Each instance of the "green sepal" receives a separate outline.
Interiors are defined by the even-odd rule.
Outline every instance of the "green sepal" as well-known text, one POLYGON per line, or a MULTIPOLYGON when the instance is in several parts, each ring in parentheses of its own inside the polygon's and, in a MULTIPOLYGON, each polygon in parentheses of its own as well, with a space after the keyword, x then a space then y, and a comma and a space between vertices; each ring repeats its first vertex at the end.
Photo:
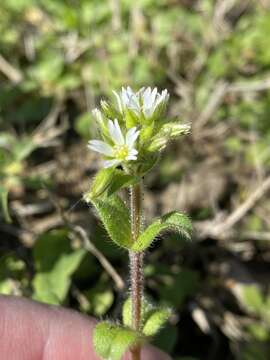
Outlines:
POLYGON ((140 143, 143 144, 147 144, 148 146, 149 142, 151 142, 155 128, 155 124, 153 123, 147 126, 145 126, 141 129, 140 136, 140 143))
POLYGON ((130 249, 132 243, 132 239, 130 219, 130 213, 128 209, 120 197, 114 194, 112 196, 95 199, 90 200, 96 209, 99 216, 105 228, 113 242, 119 246, 123 248, 130 249))
POLYGON ((125 120, 127 129, 137 126, 139 122, 139 119, 135 112, 129 109, 126 109, 125 112, 125 120))
POLYGON ((188 134, 190 131, 190 125, 188 124, 182 124, 178 122, 169 122, 165 124, 164 124, 155 136, 151 139, 151 143, 148 147, 148 151, 151 152, 161 151, 165 148, 168 143, 168 142, 181 136, 184 135, 188 134))
POLYGON ((124 328, 109 322, 101 322, 95 327, 94 331, 93 342, 95 351, 97 355, 101 357, 105 360, 120 360, 124 354, 130 347, 142 342, 143 338, 140 334, 130 329, 124 328))
POLYGON ((185 214, 178 212, 174 211, 167 214, 157 219, 157 220, 147 227, 145 231, 139 236, 137 240, 133 245, 131 249, 136 252, 140 252, 146 250, 151 244, 158 234, 159 235, 162 231, 171 230, 169 229, 175 230, 179 232, 187 239, 191 239, 192 228, 192 224, 189 218, 185 214))
POLYGON ((138 173, 141 177, 143 176, 153 168, 157 163, 159 159, 159 154, 157 153, 153 153, 147 152, 143 154, 141 154, 139 161, 137 161, 137 175, 138 173))
POLYGON ((120 123, 122 122, 122 118, 121 114, 115 107, 112 103, 103 100, 102 99, 100 103, 102 111, 105 117, 105 118, 109 119, 113 119, 117 118, 120 123))
POLYGON ((139 181, 139 178, 131 175, 126 174, 121 170, 113 168, 106 168, 99 171, 95 177, 91 186, 91 190, 84 194, 84 198, 86 202, 91 202, 91 200, 103 196, 110 196, 122 188, 133 185, 139 181))
POLYGON ((171 308, 167 308, 163 307, 165 308, 159 308, 153 309, 149 314, 148 312, 148 317, 145 323, 142 331, 145 336, 153 336, 158 333, 171 316, 172 312, 171 308))

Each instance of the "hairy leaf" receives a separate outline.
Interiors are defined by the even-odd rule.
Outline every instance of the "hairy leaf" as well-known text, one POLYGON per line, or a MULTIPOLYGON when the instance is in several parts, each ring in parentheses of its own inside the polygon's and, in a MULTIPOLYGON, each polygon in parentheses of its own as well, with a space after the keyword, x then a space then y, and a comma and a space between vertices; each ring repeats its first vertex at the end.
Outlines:
MULTIPOLYGON (((171 309, 163 307, 162 308, 152 305, 148 300, 144 298, 142 302, 141 311, 141 322, 143 330, 142 331, 145 336, 152 336, 156 334, 170 317, 172 312, 171 309)), ((132 323, 132 309, 131 296, 125 302, 123 306, 122 312, 123 324, 128 327, 131 327, 132 323)))
MULTIPOLYGON (((132 323, 132 306, 131 297, 129 297, 125 302, 123 306, 122 311, 123 324, 128 327, 131 327, 132 323)), ((141 320, 143 325, 145 321, 145 320, 148 316, 149 312, 153 310, 153 306, 148 300, 144 298, 142 301, 141 312, 141 320)))
POLYGON ((85 201, 87 202, 91 202, 91 199, 97 198, 103 195, 106 191, 108 188, 113 178, 113 171, 112 167, 107 169, 103 169, 98 172, 95 177, 91 186, 91 188, 84 196, 85 201))
POLYGON ((111 360, 120 360, 126 351, 132 346, 136 344, 142 340, 141 336, 136 332, 132 330, 124 328, 108 322, 101 322, 95 327, 93 341, 95 350, 97 354, 104 359, 111 360))
POLYGON ((108 233, 111 238, 118 246, 129 249, 132 243, 132 238, 130 220, 130 214, 128 209, 120 197, 115 194, 109 197, 103 197, 102 199, 98 199, 92 200, 92 204, 94 205, 103 224, 108 233))
POLYGON ((115 333, 116 326, 115 325, 108 322, 101 322, 95 327, 93 339, 94 348, 96 353, 104 359, 109 359, 111 346, 116 334, 115 333))
POLYGON ((171 315, 172 311, 168 308, 156 308, 150 312, 143 328, 143 331, 144 335, 148 336, 152 336, 156 334, 164 325, 167 321, 171 315))
POLYGON ((177 231, 181 233, 185 238, 189 239, 191 238, 192 226, 190 219, 185 215, 179 212, 174 211, 167 214, 159 218, 153 223, 147 227, 145 231, 141 234, 136 242, 132 245, 132 250, 138 252, 143 251, 148 248, 158 234, 159 235, 163 231, 172 229, 177 231))

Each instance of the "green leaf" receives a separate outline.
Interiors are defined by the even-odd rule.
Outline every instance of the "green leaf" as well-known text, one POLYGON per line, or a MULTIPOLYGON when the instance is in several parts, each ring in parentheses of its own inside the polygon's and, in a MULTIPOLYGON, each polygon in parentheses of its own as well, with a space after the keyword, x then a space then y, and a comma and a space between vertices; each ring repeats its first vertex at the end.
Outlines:
POLYGON ((249 324, 247 327, 248 332, 252 335, 252 337, 259 341, 266 341, 269 339, 270 335, 266 325, 262 323, 258 322, 256 322, 249 324))
POLYGON ((6 189, 2 186, 0 186, 0 193, 1 209, 2 209, 5 221, 10 223, 12 221, 9 213, 8 206, 8 190, 6 189))
POLYGON ((189 218, 185 215, 181 213, 175 211, 167 214, 156 220, 155 222, 148 226, 146 230, 141 234, 136 242, 132 245, 132 250, 138 252, 143 251, 148 248, 153 241, 156 237, 158 235, 163 231, 172 229, 177 231, 181 233, 185 238, 190 239, 192 230, 192 224, 189 218))
MULTIPOLYGON (((131 297, 129 297, 125 302, 122 309, 122 314, 123 324, 128 327, 131 327, 132 325, 132 306, 131 297)), ((142 301, 141 312, 141 320, 142 324, 144 324, 146 319, 148 316, 148 314, 152 311, 154 307, 148 300, 144 298, 142 301)))
POLYGON ((109 168, 105 169, 101 169, 95 177, 91 187, 90 191, 84 195, 86 202, 91 202, 91 199, 97 198, 101 196, 110 196, 122 188, 132 185, 139 181, 139 178, 131 175, 126 174, 121 170, 113 168, 109 168))
POLYGON ((110 360, 120 360, 126 351, 132 346, 133 346, 139 342, 140 338, 140 336, 135 332, 131 330, 127 329, 119 329, 113 342, 111 349, 111 353, 110 360))
POLYGON ((136 344, 141 341, 141 336, 136 332, 132 330, 124 328, 108 322, 101 322, 95 327, 93 341, 95 350, 97 354, 104 359, 111 360, 120 360, 124 354, 130 347, 136 344))
POLYGON ((106 230, 113 241, 115 243, 119 246, 128 249, 131 247, 132 242, 132 238, 130 220, 130 214, 128 209, 120 197, 115 194, 111 196, 106 198, 92 200, 92 204, 94 205, 103 224, 106 230))
POLYGON ((33 299, 52 304, 62 304, 66 297, 71 283, 71 276, 78 267, 86 252, 84 249, 72 249, 68 237, 68 232, 65 230, 55 230, 41 236, 35 244, 33 252, 35 265, 37 272, 32 283, 34 290, 33 299))
POLYGON ((248 285, 243 287, 243 299, 244 303, 249 310, 258 314, 261 314, 264 309, 264 299, 261 290, 255 285, 248 285))
POLYGON ((83 294, 86 298, 87 299, 86 304, 82 303, 82 310, 85 311, 90 312, 91 310, 91 314, 96 316, 98 317, 102 316, 108 311, 112 304, 114 300, 114 296, 113 291, 109 289, 107 284, 107 290, 103 284, 98 284, 98 285, 84 292, 83 294))
POLYGON ((113 340, 115 337, 115 331, 116 327, 115 325, 108 322, 102 322, 95 326, 94 332, 93 341, 95 352, 104 359, 108 359, 110 355, 110 351, 113 340))
MULTIPOLYGON (((143 330, 143 334, 146 336, 152 336, 156 334, 170 317, 172 312, 171 309, 165 307, 161 308, 157 307, 152 304, 146 299, 144 298, 142 302, 141 311, 141 322, 143 330)), ((125 302, 123 306, 122 312, 123 324, 128 327, 132 327, 132 309, 131 296, 125 302)))
POLYGON ((93 126, 93 119, 89 112, 85 112, 77 118, 76 118, 74 127, 77 133, 84 138, 88 140, 92 135, 91 130, 91 129, 93 126))
POLYGON ((95 177, 91 186, 91 189, 84 196, 85 201, 87 202, 91 202, 91 200, 97 198, 101 196, 106 192, 112 181, 114 172, 113 173, 113 168, 109 168, 107 169, 103 169, 98 172, 95 177))
POLYGON ((148 314, 148 319, 147 319, 143 328, 143 334, 147 336, 152 336, 156 334, 164 325, 168 320, 172 313, 171 309, 169 308, 159 308, 152 310, 150 314, 148 314))

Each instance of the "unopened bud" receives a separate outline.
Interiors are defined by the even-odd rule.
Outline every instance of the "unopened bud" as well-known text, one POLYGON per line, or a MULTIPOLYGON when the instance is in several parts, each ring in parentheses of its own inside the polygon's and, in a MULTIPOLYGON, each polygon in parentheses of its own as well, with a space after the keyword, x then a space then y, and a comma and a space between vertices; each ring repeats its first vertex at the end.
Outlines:
POLYGON ((169 123, 163 126, 162 131, 163 131, 168 134, 171 139, 173 138, 177 138, 179 136, 188 134, 190 132, 191 126, 188 124, 169 123))

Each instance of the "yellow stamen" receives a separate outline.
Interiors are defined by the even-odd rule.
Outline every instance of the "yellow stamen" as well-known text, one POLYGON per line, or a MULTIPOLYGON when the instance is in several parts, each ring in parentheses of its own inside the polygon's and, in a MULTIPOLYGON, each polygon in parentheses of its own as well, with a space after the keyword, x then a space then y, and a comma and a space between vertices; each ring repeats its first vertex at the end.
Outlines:
POLYGON ((119 145, 114 147, 114 154, 115 158, 122 161, 125 160, 129 153, 129 149, 128 149, 127 145, 119 145))

